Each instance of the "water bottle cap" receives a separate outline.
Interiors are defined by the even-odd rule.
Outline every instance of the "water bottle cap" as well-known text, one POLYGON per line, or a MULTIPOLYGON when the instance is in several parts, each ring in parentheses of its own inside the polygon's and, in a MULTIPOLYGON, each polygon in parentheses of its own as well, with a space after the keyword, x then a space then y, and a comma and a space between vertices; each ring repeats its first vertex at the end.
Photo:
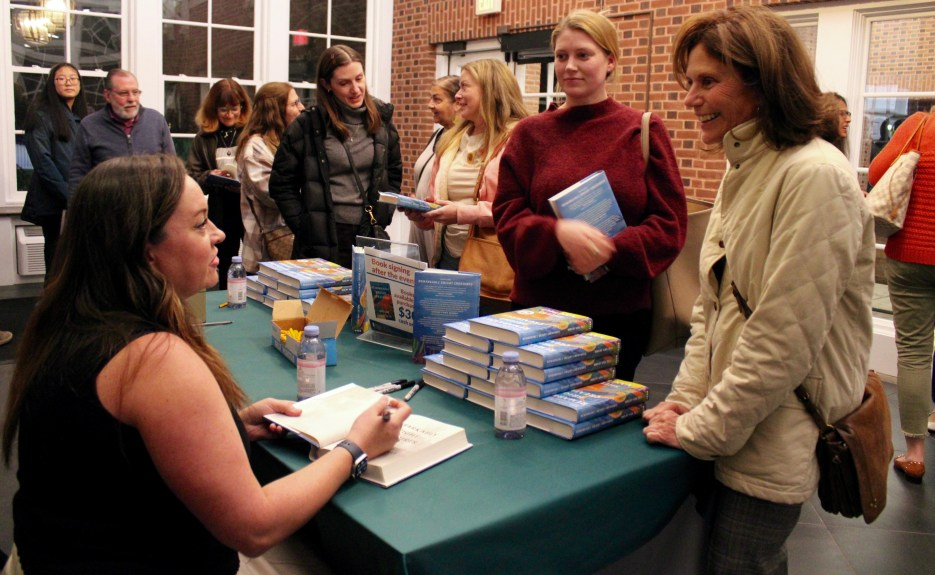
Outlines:
POLYGON ((503 354, 503 363, 517 363, 519 356, 517 351, 505 351, 503 354))
POLYGON ((311 324, 313 325, 305 325, 304 332, 305 336, 312 337, 318 337, 319 333, 319 326, 311 324))
POLYGON ((242 263, 242 256, 232 256, 231 260, 233 264, 234 263, 242 263))

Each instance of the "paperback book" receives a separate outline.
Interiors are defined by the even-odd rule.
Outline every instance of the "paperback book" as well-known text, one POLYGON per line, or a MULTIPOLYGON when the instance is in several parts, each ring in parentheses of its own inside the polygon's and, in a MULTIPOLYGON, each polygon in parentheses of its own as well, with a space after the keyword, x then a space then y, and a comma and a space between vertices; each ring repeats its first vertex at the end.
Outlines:
POLYGON ((476 349, 485 353, 490 352, 492 344, 490 339, 476 335, 470 332, 470 323, 467 321, 456 321, 445 325, 445 331, 444 338, 459 344, 476 349))
POLYGON ((545 340, 591 331, 593 323, 589 317, 542 306, 516 310, 475 318, 469 321, 471 333, 491 340, 516 346, 521 346, 545 340))
POLYGON ((479 314, 480 282, 480 274, 436 269, 427 269, 415 272, 413 320, 413 360, 418 363, 424 363, 424 356, 440 352, 444 344, 442 340, 446 323, 475 317, 479 314))
MULTIPOLYGON (((399 440, 392 450, 385 454, 370 460, 362 478, 384 487, 388 487, 425 470, 471 447, 464 429, 413 413, 403 425, 399 440)), ((386 396, 353 384, 348 384, 299 402, 295 405, 303 410, 301 415, 292 417, 281 414, 268 414, 266 419, 295 433, 311 444, 310 458, 326 453, 345 437, 359 414, 386 396)))
MULTIPOLYGON (((542 369, 524 365, 522 367, 527 380, 542 383, 546 383, 570 377, 578 374, 616 366, 618 362, 618 354, 613 354, 555 366, 548 368, 542 369)), ((503 359, 494 356, 491 371, 495 371, 501 367, 503 359)))
POLYGON ((466 386, 470 383, 470 376, 444 364, 443 355, 439 353, 425 356, 425 363, 424 372, 426 371, 443 378, 455 381, 461 385, 466 386))
POLYGON ((557 217, 564 219, 574 219, 583 221, 602 231, 609 236, 614 236, 627 227, 616 198, 604 171, 600 170, 593 173, 550 198, 549 202, 557 217))
MULTIPOLYGON (((491 354, 474 349, 443 338, 444 345, 442 349, 450 354, 472 362, 481 365, 489 366, 494 359, 491 354)), ((502 364, 502 360, 499 362, 502 364)))
POLYGON ((488 379, 488 366, 475 363, 452 354, 448 350, 443 350, 441 354, 445 365, 470 376, 484 379, 488 379))
POLYGON ((619 354, 620 348, 620 338, 605 335, 594 332, 587 332, 539 342, 519 347, 512 346, 498 342, 493 345, 493 354, 501 358, 505 351, 516 351, 519 356, 519 362, 524 365, 544 369, 567 363, 613 354, 619 354))
POLYGON ((646 402, 649 396, 649 390, 646 386, 621 380, 610 380, 557 394, 544 398, 527 398, 527 407, 544 414, 553 416, 573 423, 577 423, 627 407, 646 402))
POLYGON ((260 273, 277 280, 278 284, 277 289, 282 285, 289 286, 301 290, 339 285, 349 285, 352 280, 352 271, 327 260, 319 258, 306 259, 260 262, 260 273))
POLYGON ((393 205, 400 208, 413 210, 420 212, 426 212, 441 208, 440 204, 429 202, 412 197, 392 192, 379 192, 378 200, 379 202, 393 205))
MULTIPOLYGON (((531 398, 543 398, 567 391, 613 379, 615 375, 614 367, 584 373, 547 383, 534 382, 527 379, 527 396, 531 398)), ((483 379, 471 377, 468 382, 471 387, 475 387, 492 394, 493 392, 494 379, 496 372, 491 371, 492 377, 483 379)))
POLYGON ((467 387, 454 380, 449 379, 431 372, 426 369, 422 369, 423 378, 423 382, 427 385, 435 388, 459 399, 465 399, 467 395, 467 387))

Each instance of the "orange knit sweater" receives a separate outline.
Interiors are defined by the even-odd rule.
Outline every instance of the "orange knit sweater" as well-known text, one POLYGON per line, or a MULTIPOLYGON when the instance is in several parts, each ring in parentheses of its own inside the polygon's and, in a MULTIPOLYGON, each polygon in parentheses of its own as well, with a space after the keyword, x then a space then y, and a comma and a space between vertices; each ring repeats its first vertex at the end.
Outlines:
POLYGON ((935 265, 935 119, 925 112, 918 112, 906 119, 899 127, 890 141, 874 159, 869 168, 869 182, 875 185, 896 158, 909 138, 914 139, 905 150, 915 149, 918 136, 916 129, 925 117, 929 118, 923 129, 920 148, 920 159, 916 168, 914 181, 903 229, 888 238, 885 250, 887 257, 903 262, 935 265))

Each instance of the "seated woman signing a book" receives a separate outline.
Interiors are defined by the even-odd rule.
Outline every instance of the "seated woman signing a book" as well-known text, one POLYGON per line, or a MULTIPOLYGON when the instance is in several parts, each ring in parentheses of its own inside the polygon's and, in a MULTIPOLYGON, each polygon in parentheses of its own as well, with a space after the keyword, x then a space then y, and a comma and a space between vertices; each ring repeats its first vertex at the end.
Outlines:
POLYGON ((498 193, 492 204, 498 236, 515 275, 511 299, 516 308, 543 305, 592 317, 595 331, 622 339, 617 378, 631 381, 648 340, 651 317, 651 280, 673 262, 684 244, 687 221, 686 203, 682 182, 666 128, 655 115, 648 126, 649 161, 643 159, 641 140, 641 112, 609 98, 607 85, 616 70, 619 47, 616 27, 603 15, 583 10, 574 12, 560 22, 551 35, 556 75, 567 97, 562 107, 522 120, 513 131, 500 165, 498 193), (548 199, 600 169, 605 171, 627 227, 611 236, 579 219, 557 219, 548 199))
MULTIPOLYGON (((60 262, 25 330, 12 381, 3 436, 3 454, 8 463, 17 442, 19 489, 14 498, 15 544, 25 573, 237 573, 239 565, 238 551, 251 556, 262 554, 308 521, 351 475, 355 463, 354 446, 336 449, 300 470, 264 486, 254 476, 248 459, 249 441, 273 438, 282 430, 263 421, 270 413, 298 414, 291 401, 266 399, 244 408, 245 398, 219 354, 210 346, 183 300, 217 282, 218 247, 225 235, 207 218, 207 200, 175 155, 121 157, 102 163, 85 176, 74 197, 60 247, 60 262)), ((391 449, 410 410, 404 403, 380 401, 358 417, 346 438, 371 458, 391 449)))
POLYGON ((472 224, 486 229, 495 227, 490 205, 497 193, 500 158, 514 125, 527 115, 515 77, 503 62, 491 59, 483 59, 466 64, 462 69, 460 87, 455 97, 459 107, 460 119, 453 128, 445 132, 438 144, 429 189, 429 201, 443 204, 442 208, 426 212, 406 210, 406 214, 420 230, 435 229, 433 257, 429 264, 440 269, 458 270, 461 256, 472 224))

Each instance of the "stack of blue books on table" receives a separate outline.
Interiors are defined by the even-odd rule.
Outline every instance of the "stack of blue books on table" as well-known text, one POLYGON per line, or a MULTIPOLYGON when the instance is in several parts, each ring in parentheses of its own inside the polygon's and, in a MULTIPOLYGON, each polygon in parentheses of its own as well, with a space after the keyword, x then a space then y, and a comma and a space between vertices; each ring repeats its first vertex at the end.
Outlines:
POLYGON ((260 262, 258 275, 247 277, 247 297, 271 307, 276 300, 299 299, 303 301, 303 306, 306 310, 317 295, 319 289, 326 289, 350 302, 351 295, 352 271, 330 261, 319 258, 260 262))
POLYGON ((567 439, 573 439, 640 417, 650 390, 643 385, 614 379, 620 348, 620 339, 591 331, 592 323, 590 318, 541 306, 524 310, 517 310, 446 324, 443 352, 426 356, 423 377, 426 384, 458 397, 493 409, 495 378, 505 351, 516 351, 527 380, 527 421, 529 425, 567 439))

